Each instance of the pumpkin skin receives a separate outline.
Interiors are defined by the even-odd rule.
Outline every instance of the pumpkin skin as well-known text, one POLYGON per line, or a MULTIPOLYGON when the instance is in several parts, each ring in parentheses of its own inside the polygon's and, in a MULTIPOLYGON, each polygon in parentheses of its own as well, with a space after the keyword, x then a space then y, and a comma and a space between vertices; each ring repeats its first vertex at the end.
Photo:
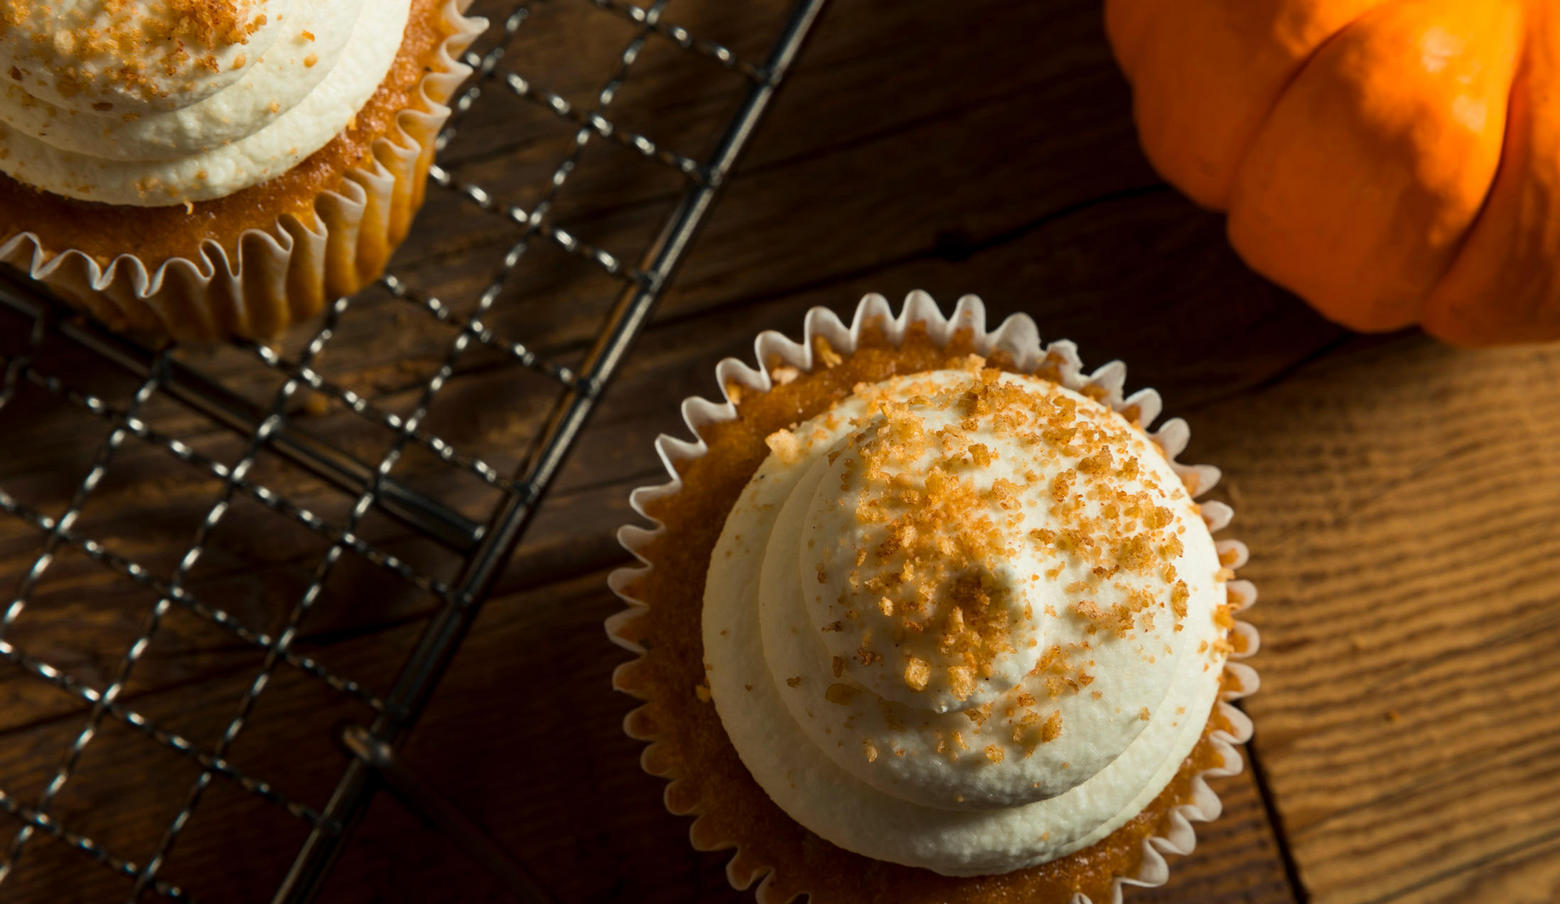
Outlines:
POLYGON ((1431 333, 1461 345, 1560 340, 1560 0, 1106 0, 1106 25, 1112 48, 1133 89, 1134 114, 1145 153, 1158 171, 1200 205, 1227 212, 1230 243, 1252 268, 1306 299, 1327 317, 1360 331, 1384 331, 1419 324, 1431 333))

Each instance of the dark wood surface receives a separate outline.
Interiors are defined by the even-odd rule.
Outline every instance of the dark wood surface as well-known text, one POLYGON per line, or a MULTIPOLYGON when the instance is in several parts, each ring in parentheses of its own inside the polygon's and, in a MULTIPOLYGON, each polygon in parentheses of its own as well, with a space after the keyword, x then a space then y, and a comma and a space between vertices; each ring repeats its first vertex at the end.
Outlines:
MULTIPOLYGON (((826 16, 716 213, 590 426, 404 752, 405 762, 472 814, 562 901, 733 902, 719 855, 695 854, 619 725, 634 702, 610 690, 609 674, 625 655, 605 639, 601 621, 620 607, 603 582, 624 557, 613 539, 631 488, 658 479, 653 437, 680 430, 677 401, 714 392, 713 363, 748 354, 760 329, 796 332, 808 306, 849 309, 864 292, 982 295, 996 316, 1027 311, 1046 336, 1076 339, 1087 362, 1127 361, 1130 387, 1153 386, 1194 431, 1187 459, 1219 464, 1262 600, 1249 616, 1263 633, 1253 769, 1219 787, 1227 808, 1161 890, 1130 894, 1132 901, 1548 902, 1560 895, 1560 393, 1560 349, 1451 350, 1416 334, 1352 337, 1245 269, 1226 247, 1219 217, 1196 209, 1153 175, 1135 146, 1127 88, 1109 60, 1096 0, 1041 3, 840 1, 826 16)), ((65 544, 31 590, 3 640, 95 689, 108 685, 159 596, 65 544)), ((110 717, 49 809, 63 825, 140 864, 149 856, 201 769, 110 717)), ((132 436, 115 453, 72 530, 169 578, 224 485, 218 474, 132 436)), ((180 606, 170 608, 126 683, 120 702, 208 750, 217 744, 264 653, 180 606)), ((330 542, 239 492, 184 581, 191 593, 256 631, 280 631, 330 542)), ((383 696, 435 605, 433 597, 349 552, 326 576, 326 592, 302 620, 297 652, 383 696)), ((301 821, 220 777, 205 792, 160 873, 203 901, 264 901, 305 834, 301 821)), ((458 849, 381 795, 329 881, 324 901, 504 901, 497 885, 458 849)), ((265 690, 228 755, 234 766, 317 808, 344 762, 329 729, 370 710, 285 664, 265 690)), ((320 374, 390 412, 409 414, 456 330, 409 305, 373 293, 355 303, 317 364, 320 374)), ((50 517, 64 513, 111 425, 27 385, 1 411, 0 489, 50 517)), ((742 92, 742 80, 653 36, 608 113, 620 127, 697 158, 742 92)), ((496 352, 464 355, 425 427, 502 470, 513 469, 546 413, 554 385, 496 352)), ((577 362, 618 286, 589 264, 539 241, 486 320, 554 361, 577 362)), ((617 144, 596 140, 556 200, 554 220, 592 244, 630 257, 653 233, 682 183, 617 144)), ((574 127, 496 87, 443 158, 453 173, 527 209, 574 140, 574 127)), ((588 109, 635 29, 581 2, 536 3, 505 64, 588 109)), ((0 787, 15 804, 33 806, 85 724, 91 706, 10 664, 0 664, 0 787)), ((516 227, 439 193, 395 265, 403 277, 468 312, 516 227)), ((6 901, 122 901, 131 882, 43 834, 24 845, 0 891, 6 901)), ((665 18, 756 59, 775 35, 785 3, 673 0, 665 18)), ((140 411, 146 424, 225 466, 244 459, 245 444, 159 394, 140 411)), ((324 396, 290 402, 297 423, 374 462, 392 435, 324 396)), ((248 476, 335 524, 347 524, 353 500, 263 451, 248 476)), ((482 518, 497 493, 414 447, 395 475, 482 518)), ((58 349, 43 349, 35 365, 111 405, 130 405, 137 383, 58 349)), ((365 540, 447 580, 459 561, 374 511, 356 529, 365 540)), ((177 354, 257 400, 269 399, 281 381, 240 350, 180 350, 177 354)), ((48 538, 34 526, 0 517, 0 586, 15 597, 48 538)), ((292 356, 306 333, 279 344, 292 356)))

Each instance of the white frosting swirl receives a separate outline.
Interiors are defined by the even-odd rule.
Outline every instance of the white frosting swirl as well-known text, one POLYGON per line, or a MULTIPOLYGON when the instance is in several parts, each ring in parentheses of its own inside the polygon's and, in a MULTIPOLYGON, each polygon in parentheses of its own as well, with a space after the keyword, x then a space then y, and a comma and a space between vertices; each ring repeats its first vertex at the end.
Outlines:
POLYGON ((203 0, 26 0, 0 0, 0 170, 21 182, 63 196, 118 205, 159 206, 219 198, 276 177, 324 146, 348 125, 381 83, 400 49, 411 0, 233 0, 227 4, 203 0))
POLYGON ((957 875, 1000 873, 1054 859, 1098 841, 1136 814, 1169 782, 1200 736, 1215 699, 1227 645, 1221 567, 1214 543, 1180 480, 1151 441, 1109 408, 1044 380, 990 371, 938 371, 866 387, 825 415, 770 438, 772 450, 735 504, 711 559, 702 628, 710 689, 725 729, 754 778, 797 822, 844 848, 872 857, 957 875))

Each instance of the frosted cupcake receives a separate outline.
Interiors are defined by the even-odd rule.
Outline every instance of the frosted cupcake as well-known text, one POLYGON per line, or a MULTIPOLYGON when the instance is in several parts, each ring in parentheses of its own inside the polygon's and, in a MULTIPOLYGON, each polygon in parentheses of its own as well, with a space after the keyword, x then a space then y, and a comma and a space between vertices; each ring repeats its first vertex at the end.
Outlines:
POLYGON ((866 299, 850 331, 825 312, 814 312, 801 347, 768 333, 759 340, 761 372, 726 361, 719 370, 729 403, 684 406, 700 444, 661 443, 678 481, 635 495, 635 506, 662 526, 652 532, 626 528, 622 539, 648 566, 614 575, 614 586, 633 607, 609 623, 609 634, 642 656, 618 670, 618 686, 647 702, 629 717, 629 733, 651 740, 646 767, 673 780, 666 797, 672 811, 698 814, 692 837, 701 849, 737 848, 728 872, 738 888, 764 877, 759 900, 868 901, 1114 901, 1125 883, 1160 884, 1168 874, 1162 852, 1190 850, 1191 821, 1215 817, 1219 805, 1205 777, 1237 772, 1249 722, 1223 701, 1255 688, 1255 673, 1228 660, 1255 650, 1255 634, 1233 616, 1255 593, 1232 575, 1246 551, 1210 534, 1230 517, 1226 506, 1193 502, 1218 473, 1173 462, 1186 433, 1179 420, 1145 433, 1160 407, 1151 390, 1122 399, 1119 364, 1085 378, 1069 343, 1040 348, 1032 322, 1017 318, 986 334, 978 300, 965 299, 950 324, 922 294, 894 321, 880 297, 866 299))
POLYGON ((407 230, 423 195, 435 137, 449 111, 445 105, 468 70, 454 60, 484 24, 462 16, 465 0, 26 0, 0 1, 0 257, 110 323, 190 338, 268 337, 375 277, 407 230))

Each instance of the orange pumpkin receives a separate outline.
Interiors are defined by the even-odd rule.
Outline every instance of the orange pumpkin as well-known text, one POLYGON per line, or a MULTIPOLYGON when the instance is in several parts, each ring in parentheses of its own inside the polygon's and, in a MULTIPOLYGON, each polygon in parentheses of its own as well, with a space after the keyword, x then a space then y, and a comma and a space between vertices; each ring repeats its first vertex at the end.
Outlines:
POLYGON ((1560 0, 1106 0, 1107 29, 1113 49, 1133 88, 1135 117, 1144 150, 1159 172, 1201 205, 1227 211, 1230 241, 1250 266, 1308 300, 1326 316, 1358 330, 1390 330, 1417 323, 1449 341, 1471 345, 1560 339, 1560 0))

